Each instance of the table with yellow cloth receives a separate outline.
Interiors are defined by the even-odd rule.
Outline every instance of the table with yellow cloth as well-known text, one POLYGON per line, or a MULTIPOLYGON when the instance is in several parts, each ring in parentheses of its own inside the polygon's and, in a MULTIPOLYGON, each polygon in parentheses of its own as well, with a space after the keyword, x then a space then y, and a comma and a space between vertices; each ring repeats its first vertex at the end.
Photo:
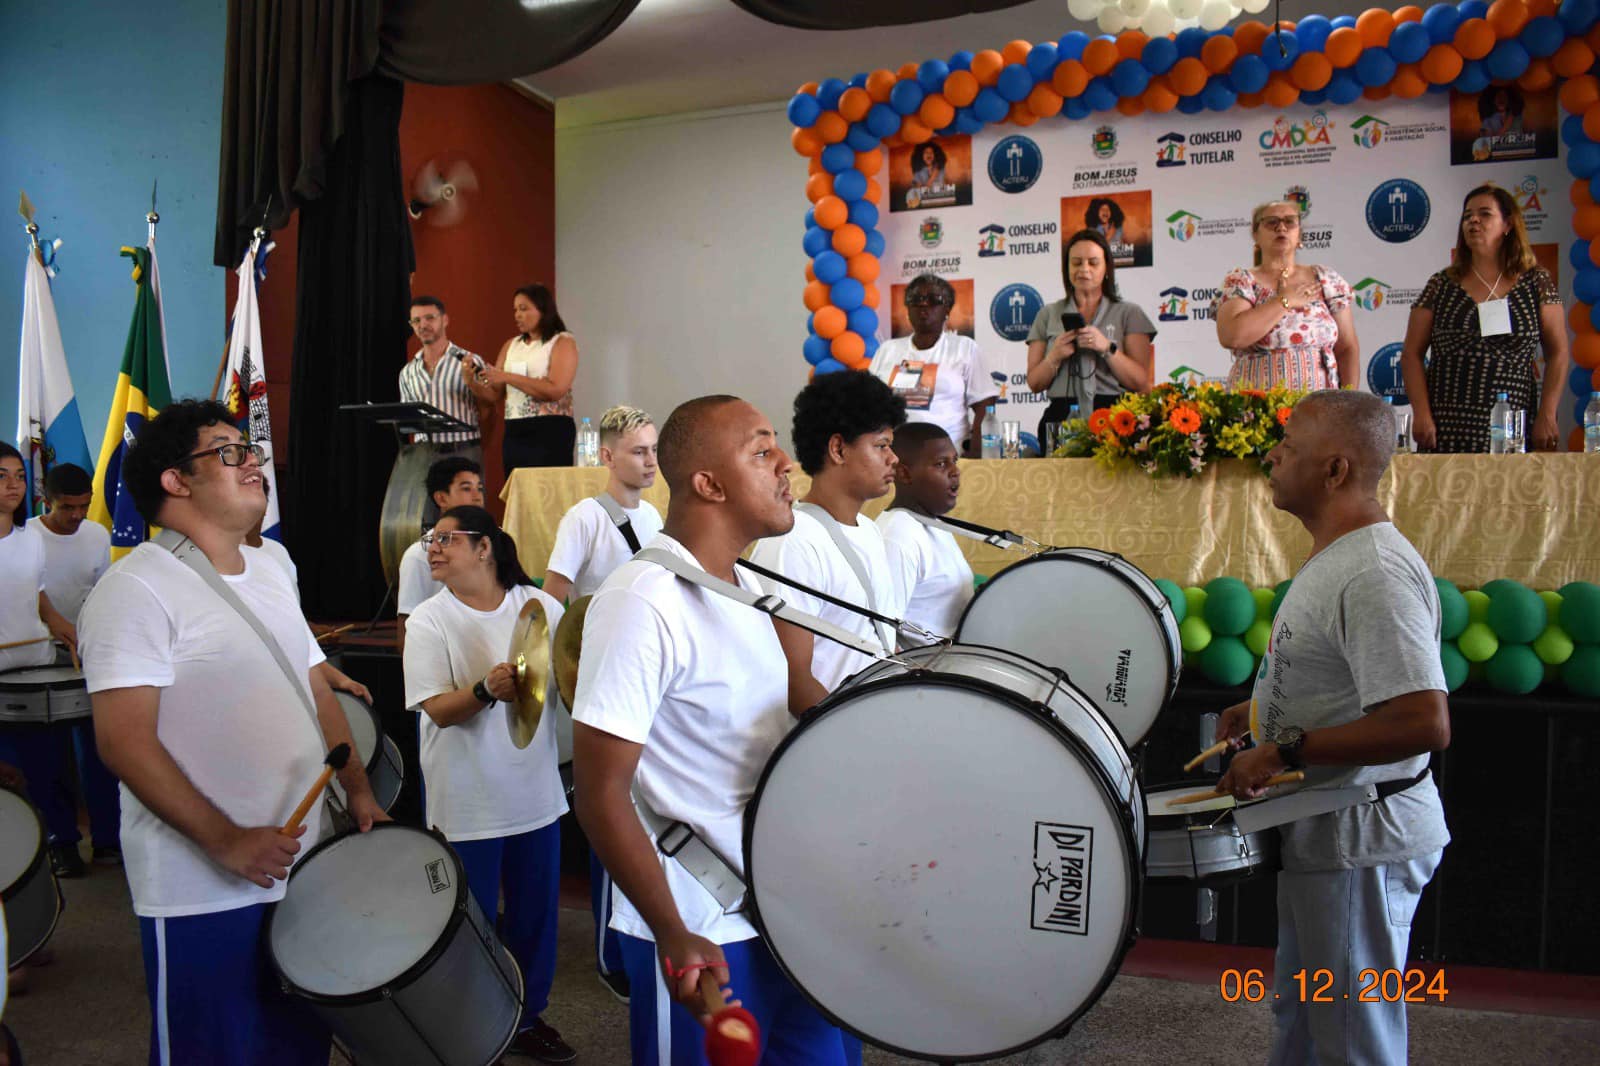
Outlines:
MULTIPOLYGON (((1151 576, 1191 586, 1226 574, 1263 587, 1293 576, 1309 550, 1311 540, 1296 518, 1272 507, 1269 483, 1255 462, 1229 460, 1215 464, 1193 479, 1153 479, 1131 468, 1108 470, 1089 459, 1031 459, 1023 460, 962 460, 960 501, 953 517, 1022 533, 1048 545, 1093 547, 1117 552, 1151 576)), ((1378 497, 1401 532, 1415 544, 1435 574, 1470 589, 1506 577, 1540 589, 1557 588, 1573 580, 1600 581, 1600 457, 1574 453, 1516 455, 1398 455, 1381 485, 1378 497)), ((518 544, 521 561, 529 574, 542 577, 561 517, 575 502, 603 491, 609 473, 604 468, 528 468, 515 470, 504 489, 505 527, 518 544)), ((957 538, 976 573, 990 575, 1023 556, 965 538, 957 538)), ((666 515, 668 495, 663 479, 643 495, 666 515)), ((791 477, 796 498, 804 495, 810 479, 796 468, 791 477)), ((868 514, 879 513, 891 496, 868 504, 868 514)))

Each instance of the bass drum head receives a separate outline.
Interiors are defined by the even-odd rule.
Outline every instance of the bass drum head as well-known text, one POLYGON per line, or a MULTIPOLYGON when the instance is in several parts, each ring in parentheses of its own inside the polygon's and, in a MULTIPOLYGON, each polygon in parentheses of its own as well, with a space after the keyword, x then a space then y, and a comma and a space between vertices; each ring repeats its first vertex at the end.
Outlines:
POLYGON ((44 666, 24 668, 0 672, 0 691, 11 689, 27 691, 66 689, 86 689, 86 682, 82 671, 69 666, 44 666))
POLYGON ((435 444, 425 443, 405 444, 400 448, 386 488, 380 515, 379 542, 381 564, 388 584, 397 587, 401 559, 404 553, 421 535, 424 516, 430 500, 425 483, 428 469, 442 454, 435 444))
POLYGON ((348 723, 352 737, 355 757, 364 768, 370 771, 378 754, 380 729, 375 711, 359 698, 347 692, 337 691, 334 695, 348 723))
POLYGON ((1094 761, 1071 734, 1015 697, 978 682, 941 675, 917 675, 844 689, 805 718, 774 752, 746 812, 745 847, 754 918, 780 966, 823 1013, 868 1041, 902 1054, 947 1061, 1004 1056, 1062 1031, 1104 991, 1131 941, 1138 867, 1129 818, 1094 761))
POLYGON ((441 836, 395 823, 380 823, 365 833, 350 833, 329 839, 312 850, 292 870, 285 895, 269 915, 267 935, 270 955, 279 975, 297 994, 326 1001, 374 999, 385 986, 403 985, 413 969, 421 971, 464 914, 466 885, 460 861, 441 836))
POLYGON ((1144 574, 1118 557, 1092 549, 1069 548, 1042 553, 999 572, 981 588, 967 606, 956 633, 959 641, 1005 648, 1066 672, 1111 722, 1129 748, 1143 741, 1175 689, 1182 660, 1176 622, 1163 595, 1144 574))
POLYGON ((20 795, 5 789, 0 789, 0 900, 8 898, 13 890, 28 876, 41 859, 45 837, 40 817, 32 805, 20 795))

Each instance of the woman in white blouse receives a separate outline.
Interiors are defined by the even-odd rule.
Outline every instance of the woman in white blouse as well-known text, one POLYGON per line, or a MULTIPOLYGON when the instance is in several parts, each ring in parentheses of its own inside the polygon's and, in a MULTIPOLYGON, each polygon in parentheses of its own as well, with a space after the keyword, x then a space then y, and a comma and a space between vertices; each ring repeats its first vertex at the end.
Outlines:
POLYGON ((535 283, 515 290, 512 307, 518 334, 503 345, 494 366, 481 369, 480 376, 505 398, 502 463, 506 473, 521 467, 572 466, 576 429, 573 414, 572 387, 578 364, 578 346, 559 314, 551 289, 535 283))

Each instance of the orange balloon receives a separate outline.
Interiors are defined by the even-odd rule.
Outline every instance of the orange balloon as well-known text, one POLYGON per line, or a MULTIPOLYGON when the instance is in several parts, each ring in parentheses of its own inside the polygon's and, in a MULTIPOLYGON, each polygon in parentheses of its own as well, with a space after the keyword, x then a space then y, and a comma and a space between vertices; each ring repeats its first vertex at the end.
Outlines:
POLYGON ((831 242, 834 251, 847 258, 861 254, 866 248, 866 233, 859 225, 848 222, 833 229, 831 242))
POLYGON ((1388 85, 1365 88, 1362 95, 1367 99, 1374 101, 1380 101, 1389 98, 1392 94, 1392 90, 1388 85))
POLYGON ((1142 96, 1120 97, 1114 108, 1121 114, 1128 117, 1133 117, 1143 113, 1145 109, 1142 96))
POLYGON ((816 156, 821 152, 824 146, 821 140, 813 129, 807 128, 796 128, 791 133, 791 144, 795 151, 802 156, 816 156))
POLYGON ((1052 76, 1051 86, 1065 98, 1073 98, 1082 94, 1090 79, 1090 75, 1082 63, 1076 60, 1065 60, 1057 66, 1052 76))
MULTIPOLYGON (((832 338, 831 346, 831 354, 840 361, 852 364, 861 360, 865 352, 865 346, 863 338, 852 332, 842 332, 832 338)), ((819 327, 819 335, 822 335, 819 327)))
POLYGON ((1588 31, 1584 36, 1583 40, 1592 50, 1600 54, 1600 23, 1597 23, 1595 27, 1588 31))
POLYGON ((915 62, 908 62, 899 67, 897 73, 897 81, 913 80, 917 79, 918 70, 919 64, 915 62))
POLYGON ((829 286, 819 281, 812 281, 805 286, 803 298, 805 305, 810 311, 815 312, 826 306, 829 300, 829 286))
POLYGON ((1472 18, 1464 21, 1458 26, 1453 42, 1457 49, 1465 59, 1478 60, 1487 56, 1497 42, 1494 29, 1485 18, 1472 18))
POLYGON ((1114 41, 1101 37, 1090 41, 1084 50, 1081 61, 1091 76, 1100 76, 1108 74, 1122 57, 1114 41))
POLYGON ((837 306, 825 305, 814 312, 812 324, 818 336, 830 340, 837 338, 846 331, 848 323, 847 314, 837 306))
POLYGON ((1422 19, 1423 11, 1421 7, 1414 5, 1406 5, 1396 9, 1393 13, 1396 24, 1407 22, 1417 22, 1422 19))
MULTIPOLYGON (((1584 431, 1582 426, 1575 426, 1568 436, 1566 450, 1570 452, 1581 452, 1584 448, 1584 431)), ((1600 384, 1595 387, 1600 390, 1600 384)))
POLYGON ((965 107, 971 104, 980 90, 980 85, 970 71, 959 70, 950 72, 945 81, 943 87, 943 94, 948 101, 957 107, 965 107))
POLYGON ((1275 28, 1280 29, 1286 33, 1292 32, 1296 26, 1296 22, 1292 20, 1283 20, 1275 23, 1275 28))
POLYGON ((1035 86, 1026 99, 1026 104, 1032 112, 1040 117, 1047 118, 1059 114, 1064 104, 1063 97, 1050 86, 1042 83, 1035 86))
POLYGON ((1592 331, 1593 327, 1590 319, 1591 305, 1577 301, 1570 310, 1568 316, 1569 327, 1574 333, 1592 331))
POLYGON ((1164 76, 1153 77, 1141 97, 1146 108, 1153 113, 1166 113, 1175 109, 1179 101, 1179 95, 1173 91, 1164 76))
POLYGON ((1187 57, 1179 60, 1166 75, 1171 88, 1181 96, 1192 96, 1202 91, 1208 78, 1208 73, 1205 66, 1197 57, 1187 57))
POLYGON ((848 133, 849 125, 841 115, 834 111, 823 111, 812 128, 820 138, 825 145, 843 141, 848 133))
POLYGON ((1456 80, 1465 65, 1461 54, 1450 44, 1439 44, 1431 47, 1421 60, 1420 69, 1424 78, 1431 84, 1446 84, 1456 80))
POLYGON ((1562 85, 1558 95, 1561 106, 1570 113, 1582 115, 1586 113, 1592 105, 1600 101, 1600 80, 1590 73, 1570 78, 1562 85))
POLYGON ((819 83, 815 81, 811 81, 801 85, 796 91, 796 94, 814 94, 818 92, 820 87, 819 83))
POLYGON ((1356 28, 1366 47, 1386 47, 1395 25, 1394 16, 1389 12, 1380 8, 1368 8, 1357 19, 1356 28))
POLYGON ((1531 18, 1555 16, 1557 12, 1556 0, 1525 0, 1531 18))
POLYGON ((1526 4, 1521 0, 1495 0, 1490 5, 1486 18, 1500 40, 1511 39, 1518 35, 1531 18, 1526 4))
POLYGON ((1346 26, 1333 30, 1325 42, 1324 53, 1335 68, 1341 69, 1354 65, 1358 59, 1364 46, 1359 31, 1353 27, 1346 26))
POLYGON ((805 266, 805 275, 808 282, 815 282, 817 280, 812 262, 808 260, 805 266))
POLYGON ((814 204, 833 193, 833 176, 826 172, 810 175, 807 180, 805 189, 808 200, 814 204))
POLYGON ((1590 378, 1595 391, 1600 391, 1600 369, 1596 369, 1590 378))
POLYGON ((1020 126, 1027 127, 1033 125, 1039 120, 1039 116, 1028 108, 1026 101, 1019 101, 1011 104, 1007 119, 1020 126))
POLYGON ((865 306, 876 309, 879 306, 881 298, 878 288, 873 284, 869 283, 864 286, 865 294, 863 300, 865 306))
POLYGON ((1518 86, 1529 92, 1540 92, 1551 87, 1556 81, 1555 71, 1548 58, 1534 57, 1517 81, 1518 86))
POLYGON ((1264 92, 1266 102, 1276 108, 1286 108, 1292 106, 1299 98, 1300 91, 1294 84, 1288 72, 1278 71, 1271 74, 1264 92))
POLYGON ((1575 77, 1589 70, 1595 62, 1595 54, 1582 39, 1572 38, 1564 42, 1551 59, 1552 64, 1559 77, 1566 78, 1575 77))
POLYGON ((881 169, 883 162, 883 152, 879 149, 874 149, 869 151, 856 153, 855 160, 855 168, 865 175, 875 174, 881 169))
POLYGON ((1290 75, 1293 85, 1298 89, 1304 91, 1317 91, 1327 86, 1331 79, 1333 68, 1332 64, 1324 54, 1315 52, 1305 52, 1297 58, 1291 68, 1290 75))
POLYGON ((875 281, 880 274, 881 266, 878 257, 863 252, 850 258, 847 264, 848 275, 865 284, 875 281))
MULTIPOLYGON (((1589 249, 1589 256, 1591 263, 1596 266, 1600 266, 1600 242, 1591 242, 1589 249)), ((1594 331, 1592 321, 1587 331, 1594 331)), ((1584 332, 1584 330, 1579 330, 1579 332, 1584 332)))
POLYGON ((1265 92, 1256 92, 1254 93, 1244 93, 1238 94, 1237 100, 1237 104, 1246 108, 1256 108, 1261 106, 1265 101, 1265 92))
POLYGON ((1256 20, 1246 20, 1237 24, 1232 38, 1237 48, 1239 54, 1258 54, 1266 37, 1271 31, 1265 24, 1256 20))
POLYGON ((807 172, 809 176, 827 172, 822 164, 819 156, 813 156, 807 159, 807 172))
POLYGON ((915 116, 907 116, 902 120, 900 135, 906 143, 914 145, 927 141, 933 136, 933 130, 923 123, 915 116))
POLYGON ((1600 334, 1594 333, 1578 333, 1574 339, 1572 347, 1572 359, 1579 366, 1592 370, 1600 367, 1600 334))
POLYGON ((843 118, 851 122, 857 122, 863 119, 874 102, 864 88, 850 87, 841 94, 838 104, 838 111, 843 118))
POLYGON ((1219 74, 1229 72, 1239 52, 1238 46, 1232 37, 1219 35, 1208 38, 1202 47, 1200 59, 1210 73, 1219 74))
POLYGON ((1587 180, 1580 179, 1574 181, 1569 188, 1569 197, 1573 208, 1582 208, 1596 203, 1592 196, 1587 180))
POLYGON ((816 203, 813 213, 817 224, 825 229, 834 230, 846 224, 848 220, 848 207, 843 199, 834 195, 823 196, 816 203))
POLYGON ((866 191, 863 197, 864 200, 875 204, 881 201, 882 197, 882 189, 880 183, 874 178, 869 177, 866 191))
POLYGON ((1389 87, 1396 96, 1402 99, 1413 99, 1427 93, 1428 83, 1421 73, 1419 64, 1411 63, 1398 66, 1389 87))
POLYGON ((1140 60, 1143 49, 1149 39, 1148 35, 1138 30, 1134 29, 1124 31, 1116 36, 1116 41, 1120 57, 1126 59, 1140 60))
POLYGON ((976 53, 971 61, 970 70, 981 86, 988 87, 994 85, 1005 62, 1001 53, 991 49, 985 49, 976 53))
POLYGON ((926 95, 918 111, 919 120, 931 129, 936 130, 943 128, 954 121, 955 109, 940 93, 926 95))
POLYGON ((1021 39, 1011 41, 1004 46, 1001 53, 1006 64, 1021 64, 1025 62, 1033 46, 1030 42, 1021 39))
POLYGON ((886 69, 881 68, 869 74, 866 84, 866 90, 873 103, 887 103, 897 79, 894 72, 886 69))

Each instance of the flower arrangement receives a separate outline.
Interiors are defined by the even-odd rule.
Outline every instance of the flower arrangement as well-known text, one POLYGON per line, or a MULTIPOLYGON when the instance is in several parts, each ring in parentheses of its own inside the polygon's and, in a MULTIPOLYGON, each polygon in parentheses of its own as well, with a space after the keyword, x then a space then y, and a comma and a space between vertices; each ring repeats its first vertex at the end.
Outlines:
POLYGON ((1063 426, 1056 457, 1092 457, 1108 467, 1131 462, 1151 476, 1193 476, 1220 458, 1262 459, 1283 437, 1283 427, 1304 391, 1247 389, 1229 390, 1215 384, 1161 383, 1148 394, 1126 393, 1114 404, 1063 426))

